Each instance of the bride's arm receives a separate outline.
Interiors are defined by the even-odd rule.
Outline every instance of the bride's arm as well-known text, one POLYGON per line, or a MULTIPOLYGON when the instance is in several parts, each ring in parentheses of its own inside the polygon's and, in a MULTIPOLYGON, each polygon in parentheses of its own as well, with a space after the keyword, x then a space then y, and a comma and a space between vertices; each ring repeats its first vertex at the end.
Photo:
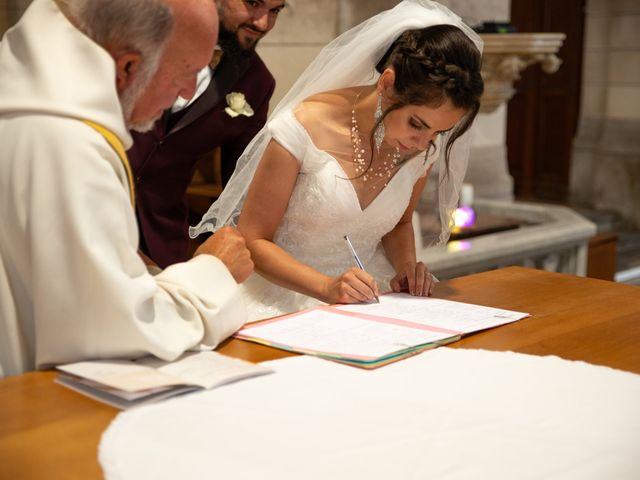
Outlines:
POLYGON ((273 238, 287 208, 300 168, 298 160, 273 139, 267 147, 254 176, 238 222, 238 229, 244 236, 257 272, 274 283, 329 303, 352 303, 370 299, 378 292, 373 279, 363 271, 354 268, 339 277, 333 278, 323 274, 297 260, 275 244, 273 238))
POLYGON ((413 295, 426 296, 431 293, 433 286, 432 276, 423 262, 416 262, 415 241, 412 219, 412 215, 428 177, 429 172, 425 176, 419 179, 414 186, 409 204, 397 225, 381 239, 387 257, 396 272, 396 276, 391 280, 391 288, 395 291, 405 290, 413 295))

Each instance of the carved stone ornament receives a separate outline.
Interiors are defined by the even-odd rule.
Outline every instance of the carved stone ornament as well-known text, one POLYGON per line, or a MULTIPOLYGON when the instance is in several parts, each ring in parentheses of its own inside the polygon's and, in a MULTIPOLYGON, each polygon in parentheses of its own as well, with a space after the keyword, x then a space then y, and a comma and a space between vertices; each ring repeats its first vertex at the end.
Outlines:
POLYGON ((499 34, 481 34, 484 44, 482 74, 485 84, 485 91, 481 99, 481 112, 486 113, 494 112, 498 106, 512 98, 516 91, 513 87, 513 81, 520 79, 520 73, 527 67, 536 63, 540 63, 542 70, 549 74, 555 73, 563 61, 556 55, 566 37, 565 33, 501 33, 499 34))

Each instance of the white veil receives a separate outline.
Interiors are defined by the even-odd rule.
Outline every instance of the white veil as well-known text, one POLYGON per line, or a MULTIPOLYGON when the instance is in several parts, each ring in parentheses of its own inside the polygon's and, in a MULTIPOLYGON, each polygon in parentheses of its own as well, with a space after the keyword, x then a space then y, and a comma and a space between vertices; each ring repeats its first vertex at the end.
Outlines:
MULTIPOLYGON (((341 35, 324 47, 315 59, 305 70, 270 115, 269 120, 292 109, 308 97, 317 93, 357 85, 373 84, 379 76, 374 67, 396 38, 404 31, 440 24, 449 24, 459 27, 471 40, 482 53, 482 39, 456 15, 440 4, 427 0, 404 0, 392 9, 380 13, 341 35)), ((263 153, 272 137, 266 124, 247 147, 239 159, 233 175, 220 196, 211 206, 198 225, 189 229, 190 236, 194 238, 205 232, 213 232, 225 225, 235 226, 250 183, 263 153)), ((466 170, 471 139, 468 131, 455 142, 450 155, 449 176, 443 161, 445 155, 440 154, 439 163, 438 199, 442 231, 438 243, 445 243, 449 235, 449 221, 457 205, 460 187, 466 170)))

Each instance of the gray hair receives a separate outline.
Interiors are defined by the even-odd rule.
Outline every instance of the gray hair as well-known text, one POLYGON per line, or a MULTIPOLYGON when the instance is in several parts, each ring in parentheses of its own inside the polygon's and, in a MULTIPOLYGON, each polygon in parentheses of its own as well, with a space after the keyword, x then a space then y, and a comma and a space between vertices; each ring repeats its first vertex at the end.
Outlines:
POLYGON ((174 23, 174 15, 170 7, 160 0, 62 0, 69 10, 70 15, 77 21, 81 30, 94 41, 103 47, 126 48, 136 51, 142 55, 144 63, 152 63, 157 64, 174 23))
POLYGON ((160 0, 58 0, 84 33, 95 42, 105 48, 133 50, 141 55, 141 61, 135 82, 119 94, 124 119, 129 128, 141 131, 149 130, 153 124, 153 118, 140 124, 131 124, 131 116, 138 98, 146 88, 157 70, 166 41, 174 25, 174 14, 170 7, 160 0))

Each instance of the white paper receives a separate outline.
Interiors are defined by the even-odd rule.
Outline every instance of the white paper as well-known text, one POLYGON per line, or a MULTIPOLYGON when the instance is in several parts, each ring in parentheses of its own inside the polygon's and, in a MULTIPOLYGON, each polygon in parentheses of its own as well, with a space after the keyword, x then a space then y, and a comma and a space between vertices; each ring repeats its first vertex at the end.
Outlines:
POLYGON ((394 293, 379 296, 380 303, 343 305, 336 307, 340 310, 371 315, 400 319, 464 334, 512 322, 527 317, 527 313, 513 311, 429 297, 417 297, 406 294, 394 293))
POLYGON ((144 357, 139 362, 157 369, 161 373, 181 378, 183 382, 207 388, 211 388, 219 384, 230 382, 238 378, 269 372, 265 367, 210 351, 195 353, 187 353, 177 361, 171 362, 164 362, 154 357, 144 357))
POLYGON ((208 389, 249 377, 257 376, 273 372, 266 367, 209 351, 187 353, 174 362, 166 362, 150 356, 134 361, 91 361, 58 366, 58 370, 75 376, 71 377, 63 374, 55 380, 60 384, 90 397, 121 409, 156 401, 172 396, 203 388, 208 389))
POLYGON ((59 370, 103 384, 113 388, 129 392, 139 391, 174 385, 184 384, 185 380, 149 367, 128 361, 89 361, 57 366, 59 370))
POLYGON ((301 352, 370 361, 418 346, 441 343, 447 339, 454 339, 464 334, 512 322, 528 316, 524 313, 458 302, 400 294, 388 294, 380 296, 380 303, 345 305, 330 307, 318 307, 256 325, 247 326, 239 332, 239 337, 251 339, 301 352))
POLYGON ((326 309, 316 309, 297 315, 245 329, 242 334, 282 345, 290 346, 300 350, 317 351, 351 357, 375 358, 400 350, 445 339, 452 336, 451 334, 408 327, 391 323, 385 323, 343 314, 326 309))

